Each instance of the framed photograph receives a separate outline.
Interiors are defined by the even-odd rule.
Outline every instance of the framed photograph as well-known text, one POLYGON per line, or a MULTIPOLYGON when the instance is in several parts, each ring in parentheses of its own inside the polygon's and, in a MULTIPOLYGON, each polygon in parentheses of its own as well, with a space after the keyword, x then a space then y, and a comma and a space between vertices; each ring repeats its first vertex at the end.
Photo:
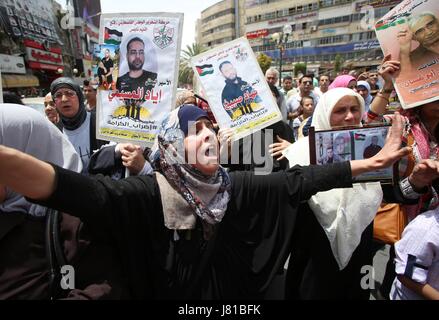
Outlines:
MULTIPOLYGON (((320 165, 332 163, 371 158, 381 150, 385 143, 386 137, 390 126, 373 126, 357 128, 348 128, 333 130, 319 131, 315 131, 314 127, 311 127, 309 133, 310 155, 310 163, 320 165)), ((353 178, 353 182, 360 182, 379 181, 385 183, 393 183, 394 174, 396 169, 392 167, 384 169, 366 173, 353 178)))

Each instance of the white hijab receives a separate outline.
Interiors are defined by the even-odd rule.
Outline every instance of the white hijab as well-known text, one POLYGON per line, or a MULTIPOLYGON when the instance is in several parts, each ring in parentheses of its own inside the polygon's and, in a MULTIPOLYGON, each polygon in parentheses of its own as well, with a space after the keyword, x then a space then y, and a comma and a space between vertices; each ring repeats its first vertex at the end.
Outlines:
MULTIPOLYGON (((360 242, 362 233, 365 229, 373 220, 382 200, 382 192, 380 184, 377 181, 372 183, 355 183, 352 188, 335 189, 324 192, 320 192, 313 196, 308 202, 318 221, 324 230, 330 243, 333 254, 341 270, 346 267, 354 251, 360 242)), ((361 108, 361 114, 364 114, 364 100, 359 94, 348 88, 334 88, 323 94, 317 105, 313 115, 312 126, 314 126, 316 131, 323 130, 330 130, 330 116, 334 107, 341 98, 345 96, 351 96, 356 97, 360 104, 361 108)), ((299 165, 309 165, 309 143, 308 136, 299 140, 282 152, 289 161, 290 166, 299 165)))
MULTIPOLYGON (((16 149, 33 156, 43 161, 47 161, 67 169, 79 172, 82 170, 82 163, 74 148, 58 128, 36 111, 31 108, 22 105, 8 104, 0 104, 0 144, 16 149)), ((0 204, 0 212, 20 212, 29 214, 35 216, 44 216, 46 208, 30 203, 20 194, 16 193, 10 189, 6 187, 6 198, 4 202, 0 204)))

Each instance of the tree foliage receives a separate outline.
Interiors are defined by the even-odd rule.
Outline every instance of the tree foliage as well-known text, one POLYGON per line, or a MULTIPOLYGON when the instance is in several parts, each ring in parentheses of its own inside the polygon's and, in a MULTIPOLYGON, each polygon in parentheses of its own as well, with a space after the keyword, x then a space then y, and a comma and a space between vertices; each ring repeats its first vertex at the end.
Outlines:
POLYGON ((194 82, 194 73, 191 67, 190 62, 191 58, 207 50, 199 44, 194 43, 191 45, 187 45, 186 48, 182 50, 180 58, 179 69, 178 85, 180 86, 188 85, 192 86, 194 82))
POLYGON ((294 73, 295 77, 297 77, 299 73, 306 74, 306 70, 307 66, 306 63, 296 63, 294 66, 294 73))
POLYGON ((343 59, 341 55, 339 54, 338 53, 335 57, 334 67, 334 71, 337 72, 341 71, 341 70, 343 63, 343 59))
POLYGON ((263 73, 264 75, 268 68, 270 68, 272 61, 272 59, 268 56, 263 53, 259 53, 257 57, 257 60, 260 66, 263 73))

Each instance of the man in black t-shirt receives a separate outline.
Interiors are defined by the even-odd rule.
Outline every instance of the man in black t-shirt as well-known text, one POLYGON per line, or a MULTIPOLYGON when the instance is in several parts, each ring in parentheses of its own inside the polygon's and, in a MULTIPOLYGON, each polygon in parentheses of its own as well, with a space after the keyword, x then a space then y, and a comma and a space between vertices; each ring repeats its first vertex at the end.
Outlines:
POLYGON ((143 66, 145 60, 144 43, 142 39, 135 37, 128 42, 127 47, 127 61, 129 69, 129 72, 119 77, 116 84, 116 89, 121 93, 142 93, 141 99, 125 99, 125 104, 127 109, 126 116, 139 120, 140 118, 140 113, 141 103, 145 102, 145 97, 150 95, 149 91, 153 89, 156 83, 157 73, 143 70, 143 66))
POLYGON ((111 50, 107 49, 105 51, 105 57, 100 61, 103 63, 105 70, 104 79, 104 81, 106 77, 106 82, 108 86, 106 89, 111 89, 111 87, 113 80, 112 74, 114 65, 113 61, 110 57, 110 51, 111 50))

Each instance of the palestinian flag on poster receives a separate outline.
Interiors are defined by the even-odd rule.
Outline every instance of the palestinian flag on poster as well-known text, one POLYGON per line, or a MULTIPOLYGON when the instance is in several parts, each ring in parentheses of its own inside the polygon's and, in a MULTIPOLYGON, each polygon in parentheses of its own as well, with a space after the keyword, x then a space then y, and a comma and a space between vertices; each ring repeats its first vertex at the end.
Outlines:
POLYGON ((206 65, 196 66, 196 69, 198 73, 200 76, 204 76, 208 74, 212 74, 214 72, 212 64, 204 64, 206 65))
POLYGON ((355 133, 354 135, 354 139, 357 140, 364 140, 366 139, 366 135, 365 134, 355 133))
POLYGON ((104 43, 107 44, 120 45, 120 44, 122 40, 123 33, 116 30, 105 27, 104 38, 104 43))

